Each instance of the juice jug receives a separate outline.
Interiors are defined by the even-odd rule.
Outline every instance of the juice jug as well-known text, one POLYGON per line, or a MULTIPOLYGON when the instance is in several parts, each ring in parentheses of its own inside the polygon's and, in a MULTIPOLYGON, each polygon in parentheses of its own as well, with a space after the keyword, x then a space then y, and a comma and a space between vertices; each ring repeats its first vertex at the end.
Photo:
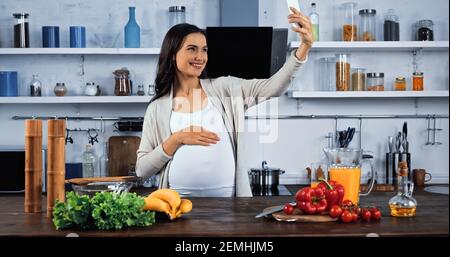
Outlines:
POLYGON ((351 200, 354 204, 359 204, 359 196, 368 196, 372 189, 375 181, 375 171, 370 159, 366 160, 363 160, 363 149, 343 148, 325 148, 324 151, 328 161, 328 167, 329 179, 336 181, 344 186, 345 191, 344 200, 351 200), (361 171, 362 161, 370 162, 371 174, 370 184, 368 188, 367 192, 360 193, 361 171))

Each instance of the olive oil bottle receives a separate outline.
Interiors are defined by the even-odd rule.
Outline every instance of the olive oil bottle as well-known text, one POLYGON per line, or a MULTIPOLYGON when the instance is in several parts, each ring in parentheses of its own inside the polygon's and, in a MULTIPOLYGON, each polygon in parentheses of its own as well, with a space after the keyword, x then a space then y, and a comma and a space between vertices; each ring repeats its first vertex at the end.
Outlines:
POLYGON ((389 200, 389 205, 391 212, 391 216, 398 217, 414 217, 416 214, 417 202, 412 196, 414 186, 413 182, 408 180, 408 167, 407 162, 400 162, 398 170, 398 177, 397 181, 398 185, 397 190, 397 195, 393 197, 389 200))

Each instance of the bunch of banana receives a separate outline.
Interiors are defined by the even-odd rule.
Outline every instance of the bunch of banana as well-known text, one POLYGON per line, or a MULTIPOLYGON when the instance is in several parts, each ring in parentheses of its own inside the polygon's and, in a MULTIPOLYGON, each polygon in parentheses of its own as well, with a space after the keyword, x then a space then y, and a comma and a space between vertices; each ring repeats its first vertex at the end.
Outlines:
POLYGON ((192 202, 187 199, 181 199, 181 198, 178 192, 172 189, 158 189, 145 198, 144 210, 148 210, 162 212, 166 213, 170 217, 170 221, 180 217, 185 213, 191 212, 192 208, 192 202))

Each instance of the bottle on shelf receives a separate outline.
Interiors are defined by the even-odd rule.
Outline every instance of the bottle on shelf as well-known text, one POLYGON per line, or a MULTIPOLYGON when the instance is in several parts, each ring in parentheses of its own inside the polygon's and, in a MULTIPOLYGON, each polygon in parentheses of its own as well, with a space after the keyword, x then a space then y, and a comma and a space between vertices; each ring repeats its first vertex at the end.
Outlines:
POLYGON ((82 170, 83 176, 84 178, 88 178, 93 177, 98 175, 97 164, 97 157, 92 146, 93 145, 88 144, 85 146, 85 150, 82 154, 82 170))
POLYGON ((38 75, 32 75, 33 77, 32 81, 30 83, 30 96, 42 96, 42 84, 38 79, 38 75))
POLYGON ((136 7, 129 7, 129 18, 128 22, 125 27, 125 48, 140 48, 140 28, 136 21, 135 16, 135 11, 136 7))
POLYGON ((109 176, 109 163, 108 146, 108 142, 105 142, 104 145, 103 154, 100 158, 100 162, 99 160, 100 166, 100 176, 103 177, 109 176))
POLYGON ((397 180, 397 195, 393 197, 389 200, 389 205, 391 212, 391 216, 398 217, 414 217, 416 214, 417 202, 412 195, 414 187, 414 183, 408 179, 408 165, 406 161, 399 163, 397 175, 398 179, 397 180))
POLYGON ((315 42, 319 41, 319 15, 316 10, 316 3, 312 3, 311 6, 311 11, 309 15, 312 25, 313 39, 315 42))

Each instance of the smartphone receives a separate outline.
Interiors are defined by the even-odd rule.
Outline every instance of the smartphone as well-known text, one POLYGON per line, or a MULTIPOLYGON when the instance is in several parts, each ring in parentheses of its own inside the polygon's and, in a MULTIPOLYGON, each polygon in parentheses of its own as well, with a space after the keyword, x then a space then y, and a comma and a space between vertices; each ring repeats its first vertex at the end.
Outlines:
MULTIPOLYGON (((292 10, 291 12, 290 7, 294 7, 296 9, 300 11, 299 3, 298 0, 286 0, 288 8, 289 13, 292 13, 292 10)), ((297 23, 292 23, 291 25, 294 27, 301 27, 301 25, 297 23)))

